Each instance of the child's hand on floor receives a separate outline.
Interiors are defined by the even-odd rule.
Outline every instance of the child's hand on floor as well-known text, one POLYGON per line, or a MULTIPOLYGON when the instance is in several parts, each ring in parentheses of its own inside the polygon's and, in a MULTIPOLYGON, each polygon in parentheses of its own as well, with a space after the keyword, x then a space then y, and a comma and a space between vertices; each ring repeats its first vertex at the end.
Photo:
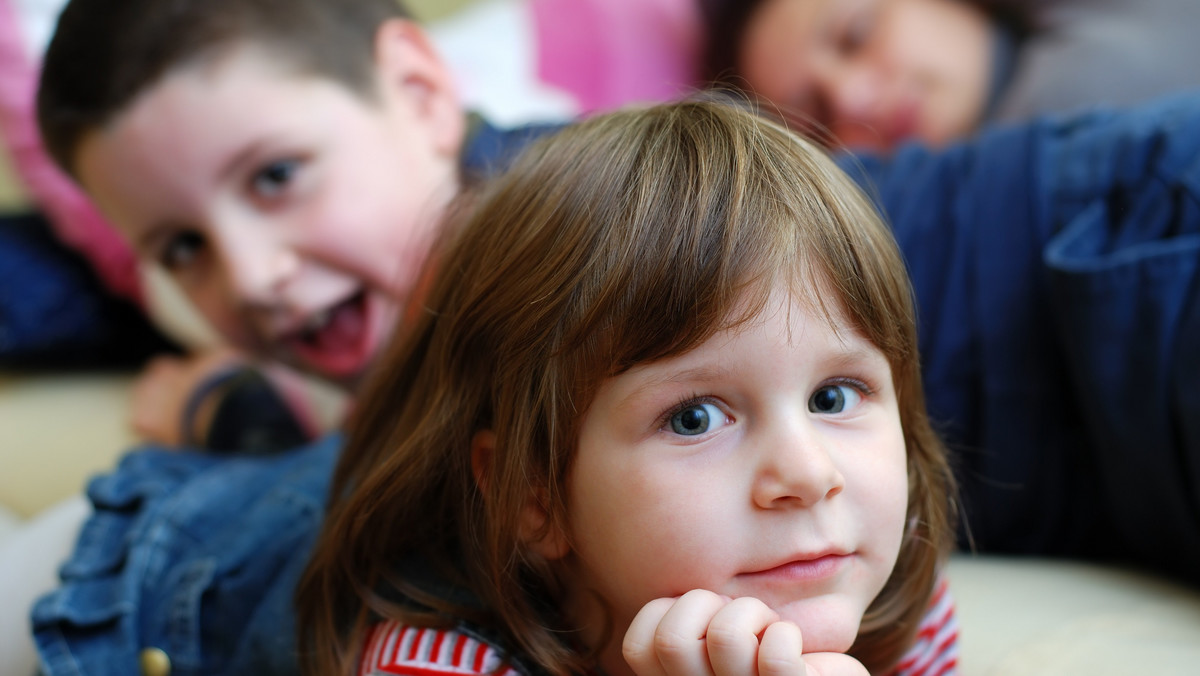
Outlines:
POLYGON ((194 415, 190 425, 183 420, 188 406, 203 385, 219 375, 246 363, 246 359, 233 349, 219 348, 186 357, 164 356, 156 357, 147 364, 135 382, 131 398, 130 422, 135 432, 142 440, 171 447, 179 447, 192 439, 203 438, 203 415, 194 415))
POLYGON ((780 620, 778 615, 758 599, 747 597, 732 599, 704 590, 692 590, 677 598, 661 598, 650 602, 641 609, 626 632, 622 646, 624 658, 638 676, 867 676, 867 670, 855 658, 839 653, 802 653, 802 633, 796 624, 780 620))

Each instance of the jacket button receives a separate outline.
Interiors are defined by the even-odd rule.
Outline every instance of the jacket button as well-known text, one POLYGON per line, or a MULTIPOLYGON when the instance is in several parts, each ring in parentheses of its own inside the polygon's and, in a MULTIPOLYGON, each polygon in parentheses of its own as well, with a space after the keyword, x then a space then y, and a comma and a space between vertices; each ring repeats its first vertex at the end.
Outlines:
POLYGON ((140 656, 140 662, 141 672, 143 676, 169 676, 171 671, 171 663, 167 654, 162 650, 158 648, 146 648, 141 651, 140 656))

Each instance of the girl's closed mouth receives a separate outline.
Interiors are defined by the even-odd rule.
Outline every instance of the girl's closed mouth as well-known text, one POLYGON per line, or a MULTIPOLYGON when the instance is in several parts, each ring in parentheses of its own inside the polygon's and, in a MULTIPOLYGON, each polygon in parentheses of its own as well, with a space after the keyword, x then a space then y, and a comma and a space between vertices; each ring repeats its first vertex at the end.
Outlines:
POLYGON ((838 573, 850 560, 853 555, 832 550, 811 554, 799 554, 780 564, 759 570, 743 573, 738 577, 799 581, 818 580, 830 577, 838 573))

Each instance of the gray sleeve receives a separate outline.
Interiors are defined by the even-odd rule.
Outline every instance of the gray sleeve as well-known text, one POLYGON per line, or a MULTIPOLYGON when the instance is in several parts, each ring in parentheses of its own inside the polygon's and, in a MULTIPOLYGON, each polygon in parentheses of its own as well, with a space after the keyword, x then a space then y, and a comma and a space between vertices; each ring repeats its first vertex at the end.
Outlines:
POLYGON ((998 104, 995 121, 1010 122, 1041 114, 1097 105, 1124 105, 1149 99, 1172 91, 1200 87, 1200 40, 1196 40, 1196 30, 1200 25, 1200 3, 1193 0, 1049 0, 1036 9, 1033 30, 1019 49, 1013 79, 998 104))

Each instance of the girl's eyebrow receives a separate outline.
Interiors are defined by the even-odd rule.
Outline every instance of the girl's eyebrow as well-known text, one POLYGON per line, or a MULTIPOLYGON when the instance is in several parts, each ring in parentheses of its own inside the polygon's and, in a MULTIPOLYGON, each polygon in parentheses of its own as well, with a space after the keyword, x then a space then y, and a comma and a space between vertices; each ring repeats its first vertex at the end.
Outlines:
POLYGON ((730 373, 729 369, 713 366, 698 366, 677 371, 673 370, 658 374, 651 374, 620 399, 617 406, 622 407, 631 406, 646 395, 646 393, 662 386, 689 383, 703 384, 720 380, 729 377, 730 373))
POLYGON ((866 344, 865 346, 851 346, 845 342, 846 349, 840 351, 828 359, 827 363, 835 368, 848 367, 862 364, 866 362, 877 362, 881 364, 889 364, 887 358, 882 351, 863 339, 866 344))

